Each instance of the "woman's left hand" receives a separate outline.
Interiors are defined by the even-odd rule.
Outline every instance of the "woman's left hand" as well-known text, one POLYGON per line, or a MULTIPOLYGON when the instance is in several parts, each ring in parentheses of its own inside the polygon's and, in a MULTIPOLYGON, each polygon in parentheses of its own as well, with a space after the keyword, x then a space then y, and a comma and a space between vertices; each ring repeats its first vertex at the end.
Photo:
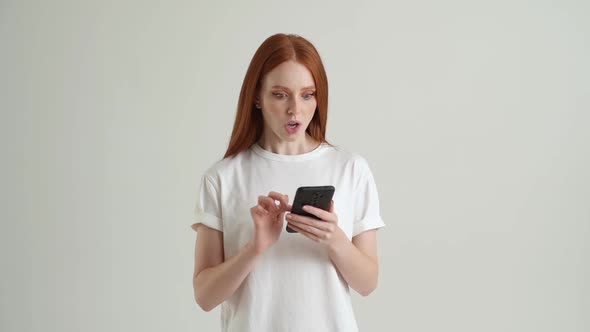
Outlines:
POLYGON ((334 202, 332 199, 329 211, 327 211, 308 205, 303 207, 304 211, 317 216, 320 220, 300 215, 289 213, 286 216, 289 226, 305 236, 315 241, 324 245, 329 249, 332 249, 345 241, 350 242, 346 235, 338 225, 338 218, 334 210, 334 202))

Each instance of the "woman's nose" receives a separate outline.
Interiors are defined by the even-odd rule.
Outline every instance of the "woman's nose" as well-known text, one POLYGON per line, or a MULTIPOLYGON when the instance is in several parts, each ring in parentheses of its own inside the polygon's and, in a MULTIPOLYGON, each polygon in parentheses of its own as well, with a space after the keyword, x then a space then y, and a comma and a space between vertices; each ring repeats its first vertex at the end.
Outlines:
POLYGON ((288 106, 287 113, 292 114, 297 114, 300 112, 300 108, 301 104, 298 100, 297 102, 297 98, 292 98, 288 106))

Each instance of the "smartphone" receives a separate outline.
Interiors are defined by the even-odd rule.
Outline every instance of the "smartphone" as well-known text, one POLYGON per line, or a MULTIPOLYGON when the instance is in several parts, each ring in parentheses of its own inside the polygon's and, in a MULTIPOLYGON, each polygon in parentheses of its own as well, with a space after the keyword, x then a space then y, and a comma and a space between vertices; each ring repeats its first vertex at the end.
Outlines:
MULTIPOLYGON (((328 211, 335 191, 335 186, 303 186, 298 188, 292 205, 291 213, 306 216, 313 218, 318 219, 315 215, 306 212, 301 208, 305 205, 309 205, 328 211)), ((286 231, 290 233, 296 233, 297 231, 291 228, 287 223, 286 231)))

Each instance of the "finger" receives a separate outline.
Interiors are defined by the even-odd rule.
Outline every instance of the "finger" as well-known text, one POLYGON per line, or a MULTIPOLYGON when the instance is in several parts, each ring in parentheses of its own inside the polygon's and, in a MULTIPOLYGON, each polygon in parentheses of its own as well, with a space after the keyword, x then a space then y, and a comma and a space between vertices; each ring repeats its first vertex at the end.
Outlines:
POLYGON ((269 192, 268 196, 273 198, 277 200, 282 200, 287 198, 287 196, 288 195, 284 194, 274 191, 270 191, 272 192, 269 192))
POLYGON ((317 237, 318 238, 320 238, 324 236, 324 232, 321 230, 313 226, 300 222, 292 220, 288 220, 289 225, 294 225, 300 229, 304 230, 304 231, 313 235, 317 237))
POLYGON ((290 227, 298 232, 303 235, 312 240, 316 242, 320 242, 320 239, 316 236, 300 227, 299 227, 293 223, 289 222, 289 227, 290 227))
POLYGON ((269 212, 261 206, 259 205, 257 205, 251 208, 251 212, 259 215, 263 215, 269 212))
POLYGON ((315 228, 322 231, 329 232, 333 231, 333 224, 318 220, 308 217, 290 213, 291 214, 288 214, 286 219, 289 221, 293 221, 299 223, 315 228))
POLYGON ((303 205, 303 210, 307 212, 312 214, 325 221, 331 222, 335 222, 336 220, 335 214, 332 212, 326 211, 322 209, 309 205, 305 205, 304 207, 303 205))
POLYGON ((268 196, 275 200, 279 201, 280 203, 280 209, 285 210, 288 204, 288 196, 277 192, 271 191, 268 196))
POLYGON ((276 192, 269 192, 269 195, 266 197, 270 197, 272 200, 275 206, 279 209, 285 205, 285 199, 284 195, 281 194, 276 192))
POLYGON ((285 217, 286 212, 287 213, 286 211, 282 211, 279 215, 279 218, 277 218, 277 222, 281 222, 282 223, 285 217))
POLYGON ((334 202, 335 201, 331 200, 330 209, 329 207, 329 212, 332 213, 334 212, 334 202))
POLYGON ((271 211, 275 212, 279 209, 278 208, 274 200, 271 198, 270 197, 261 195, 260 197, 259 195, 258 201, 259 205, 263 206, 267 211, 271 211))
POLYGON ((260 213, 264 214, 268 214, 269 212, 268 210, 259 205, 258 204, 258 209, 260 213))

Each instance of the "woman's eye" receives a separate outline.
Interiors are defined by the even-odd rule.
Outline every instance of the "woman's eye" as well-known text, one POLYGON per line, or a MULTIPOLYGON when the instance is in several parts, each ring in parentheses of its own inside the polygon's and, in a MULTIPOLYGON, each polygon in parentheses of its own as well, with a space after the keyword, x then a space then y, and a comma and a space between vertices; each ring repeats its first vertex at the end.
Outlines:
POLYGON ((281 93, 273 93, 273 95, 279 98, 281 98, 285 97, 285 94, 281 93))
POLYGON ((302 97, 305 97, 303 98, 307 100, 312 98, 315 94, 313 93, 308 93, 310 94, 306 94, 302 97))

